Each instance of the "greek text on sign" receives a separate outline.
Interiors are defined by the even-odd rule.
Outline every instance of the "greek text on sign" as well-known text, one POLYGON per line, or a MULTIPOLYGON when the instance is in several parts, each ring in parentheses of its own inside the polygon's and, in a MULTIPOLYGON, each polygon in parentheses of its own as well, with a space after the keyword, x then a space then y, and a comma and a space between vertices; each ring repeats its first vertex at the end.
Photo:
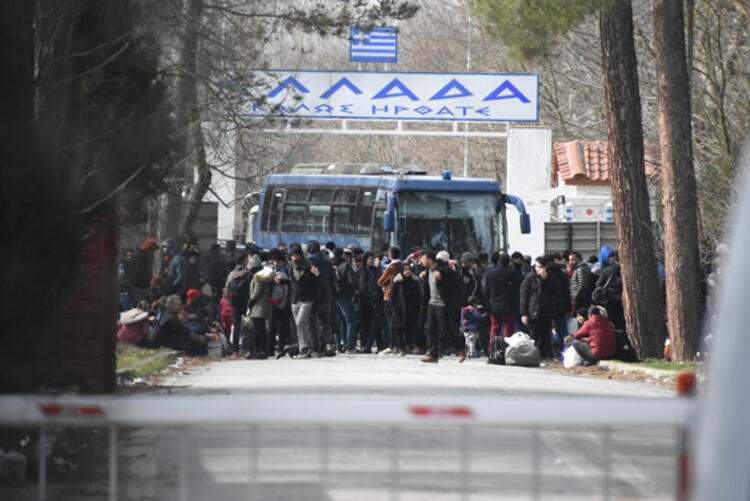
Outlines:
MULTIPOLYGON (((275 117, 325 119, 400 120, 486 122, 538 122, 538 99, 539 77, 535 74, 439 73, 309 71, 274 70, 256 73, 255 78, 263 82, 261 86, 241 89, 242 94, 251 98, 242 106, 241 115, 249 117, 275 117)), ((228 85, 241 85, 238 80, 231 80, 228 85)))

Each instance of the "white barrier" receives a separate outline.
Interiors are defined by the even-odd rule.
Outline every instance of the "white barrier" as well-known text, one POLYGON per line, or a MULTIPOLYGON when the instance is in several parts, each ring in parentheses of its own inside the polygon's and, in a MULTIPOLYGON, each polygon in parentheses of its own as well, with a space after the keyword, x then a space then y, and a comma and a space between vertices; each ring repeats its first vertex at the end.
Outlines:
POLYGON ((52 423, 84 426, 113 424, 122 425, 232 425, 296 423, 327 424, 390 423, 395 424, 469 421, 480 424, 499 425, 577 426, 656 425, 683 427, 691 424, 697 401, 686 398, 669 399, 567 396, 514 396, 471 398, 363 397, 294 395, 276 396, 221 395, 183 396, 149 395, 120 397, 114 396, 87 397, 79 396, 0 396, 0 425, 20 424, 43 425, 52 423))
MULTIPOLYGON (((472 449, 468 444, 474 425, 531 431, 532 438, 528 445, 531 477, 529 498, 542 499, 542 437, 547 429, 584 429, 590 435, 595 429, 601 434, 603 451, 598 466, 602 476, 600 499, 611 499, 615 477, 619 474, 610 448, 613 430, 625 428, 667 427, 677 431, 677 442, 665 450, 666 455, 675 458, 675 475, 686 449, 686 430, 691 428, 698 401, 687 398, 659 399, 574 396, 521 396, 453 398, 312 396, 210 395, 194 396, 151 395, 139 396, 58 396, 0 396, 0 426, 38 427, 39 431, 39 450, 45 450, 49 441, 48 430, 60 427, 95 427, 108 429, 108 472, 106 489, 110 500, 117 500, 119 490, 119 428, 168 429, 179 431, 177 462, 177 498, 181 500, 196 499, 191 487, 187 450, 191 428, 204 429, 211 426, 244 429, 252 439, 248 442, 249 456, 249 499, 263 499, 258 490, 261 480, 258 432, 260 426, 297 425, 301 429, 317 430, 319 440, 320 486, 327 489, 333 474, 330 467, 331 432, 339 426, 365 427, 376 425, 390 430, 389 477, 394 480, 385 487, 391 500, 401 499, 398 430, 455 429, 460 436, 458 456, 461 499, 470 499, 472 449)), ((51 496, 47 483, 47 454, 39 454, 37 499, 44 500, 51 496)), ((678 477, 679 486, 685 479, 678 477)))

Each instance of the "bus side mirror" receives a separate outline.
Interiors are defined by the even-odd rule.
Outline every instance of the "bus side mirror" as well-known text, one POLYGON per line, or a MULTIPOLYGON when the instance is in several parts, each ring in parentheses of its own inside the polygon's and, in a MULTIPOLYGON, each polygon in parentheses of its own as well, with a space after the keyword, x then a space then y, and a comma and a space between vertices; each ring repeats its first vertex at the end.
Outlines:
POLYGON ((395 230, 395 226, 394 213, 391 211, 385 211, 383 214, 383 226, 385 232, 392 232, 395 230))
POLYGON ((521 214, 519 217, 520 221, 520 225, 521 233, 523 234, 527 234, 531 232, 531 227, 530 218, 529 214, 521 214))

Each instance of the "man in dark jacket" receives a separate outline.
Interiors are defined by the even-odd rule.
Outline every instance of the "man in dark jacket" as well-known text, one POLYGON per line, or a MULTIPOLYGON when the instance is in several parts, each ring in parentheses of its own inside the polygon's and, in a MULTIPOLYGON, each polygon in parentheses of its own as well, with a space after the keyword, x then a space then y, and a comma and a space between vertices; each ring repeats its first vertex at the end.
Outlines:
POLYGON ((225 284, 228 273, 230 271, 227 267, 221 252, 219 244, 213 244, 210 248, 208 254, 205 259, 205 266, 207 281, 211 287, 213 294, 214 301, 218 304, 218 299, 225 284))
POLYGON ((520 288, 522 277, 521 272, 512 267, 509 255, 503 252, 498 255, 497 266, 486 272, 484 278, 484 293, 488 301, 490 312, 490 339, 502 331, 503 337, 508 337, 517 331, 516 321, 518 316, 520 288))
POLYGON ((588 266, 583 260, 581 254, 577 252, 570 252, 568 258, 569 266, 573 269, 573 273, 570 279, 570 298, 572 305, 572 311, 577 311, 581 309, 588 309, 591 302, 591 294, 593 282, 593 277, 588 266))
MULTIPOLYGON (((426 256, 427 269, 420 274, 420 278, 423 282, 424 298, 427 304, 428 353, 420 360, 424 363, 438 363, 441 349, 451 345, 455 347, 459 355, 459 362, 463 362, 466 356, 465 343, 462 337, 452 335, 454 331, 448 324, 449 315, 447 310, 461 306, 457 304, 455 291, 460 289, 461 285, 457 273, 450 269, 449 262, 437 259, 436 251, 427 251, 426 256)), ((457 325, 455 331, 459 330, 457 325)))
POLYGON ((391 292, 391 306, 392 310, 391 325, 391 343, 401 356, 405 356, 410 349, 409 344, 414 342, 407 337, 413 330, 419 315, 421 289, 418 277, 414 274, 411 264, 402 263, 402 271, 393 278, 393 284, 391 292))
POLYGON ((307 243, 307 258, 312 266, 318 269, 321 276, 319 296, 315 299, 314 312, 318 320, 314 324, 313 344, 315 351, 322 355, 333 356, 336 352, 333 340, 332 322, 334 309, 333 292, 337 285, 334 267, 322 253, 319 241, 312 240, 307 243))
POLYGON ((596 287, 604 287, 606 290, 606 303, 601 305, 607 309, 609 319, 614 325, 616 330, 625 330, 626 326, 624 316, 622 297, 623 288, 619 258, 617 251, 612 251, 609 255, 608 259, 609 265, 603 270, 596 283, 596 287))
POLYGON ((551 331, 554 308, 554 284, 550 276, 548 267, 549 263, 546 257, 541 256, 536 259, 533 269, 526 275, 521 285, 520 294, 520 310, 522 323, 528 327, 532 338, 539 350, 542 359, 547 360, 552 359, 551 331))
POLYGON ((479 277, 475 270, 477 259, 471 252, 464 252, 460 257, 460 277, 463 291, 461 305, 462 307, 468 304, 468 298, 472 296, 480 298, 480 302, 482 302, 482 296, 481 285, 479 277))
POLYGON ((567 262, 560 253, 554 253, 547 256, 549 273, 552 280, 553 292, 553 310, 552 315, 553 325, 558 335, 557 342, 552 345, 557 351, 553 353, 553 356, 558 355, 562 350, 563 340, 569 335, 567 321, 571 312, 570 291, 570 281, 567 271, 567 262))
POLYGON ((304 257, 304 253, 299 245, 292 245, 289 256, 292 262, 290 279, 291 283, 291 298, 292 312, 297 329, 298 336, 299 354, 297 358, 311 358, 313 354, 313 333, 312 329, 314 318, 314 304, 316 299, 321 293, 321 285, 323 281, 320 277, 320 270, 314 266, 304 257))
POLYGON ((242 318, 245 312, 246 306, 249 300, 250 275, 250 271, 247 267, 247 255, 240 254, 235 257, 235 268, 227 275, 226 287, 228 299, 233 309, 233 317, 232 344, 234 353, 239 355, 240 347, 240 339, 242 332, 242 318))
POLYGON ((335 301, 341 321, 338 328, 338 348, 349 353, 355 353, 357 330, 357 314, 354 305, 354 298, 357 288, 357 277, 352 265, 353 254, 350 248, 343 249, 337 248, 334 252, 334 265, 336 269, 337 280, 338 284, 334 296, 335 301))
POLYGON ((153 258, 157 245, 154 239, 147 238, 133 256, 129 275, 128 292, 131 302, 134 306, 146 299, 148 290, 152 276, 153 262, 153 258))

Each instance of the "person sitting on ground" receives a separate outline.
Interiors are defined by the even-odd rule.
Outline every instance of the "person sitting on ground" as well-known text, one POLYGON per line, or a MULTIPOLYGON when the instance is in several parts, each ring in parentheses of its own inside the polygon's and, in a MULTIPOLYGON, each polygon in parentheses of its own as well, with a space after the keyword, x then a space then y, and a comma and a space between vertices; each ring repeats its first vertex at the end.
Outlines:
POLYGON ((118 341, 132 344, 143 347, 147 338, 149 327, 148 317, 150 313, 139 308, 134 308, 122 313, 117 324, 121 326, 117 333, 117 337, 118 341))
POLYGON ((568 341, 572 341, 572 346, 584 360, 584 364, 593 365, 597 364, 599 360, 612 357, 615 353, 616 343, 612 325, 607 318, 603 315, 600 307, 593 305, 588 310, 588 318, 572 337, 568 336, 568 341))
POLYGON ((156 343, 160 346, 174 349, 180 351, 184 351, 189 355, 206 355, 208 339, 204 336, 191 332, 189 328, 184 324, 181 318, 185 316, 182 300, 179 295, 170 295, 166 301, 166 310, 159 320, 159 335, 156 343))
POLYGON ((207 295, 202 294, 193 298, 190 305, 190 310, 185 318, 184 323, 192 333, 206 337, 207 341, 218 341, 222 344, 222 353, 228 353, 229 347, 227 339, 220 323, 216 321, 212 313, 213 309, 211 298, 207 295))

